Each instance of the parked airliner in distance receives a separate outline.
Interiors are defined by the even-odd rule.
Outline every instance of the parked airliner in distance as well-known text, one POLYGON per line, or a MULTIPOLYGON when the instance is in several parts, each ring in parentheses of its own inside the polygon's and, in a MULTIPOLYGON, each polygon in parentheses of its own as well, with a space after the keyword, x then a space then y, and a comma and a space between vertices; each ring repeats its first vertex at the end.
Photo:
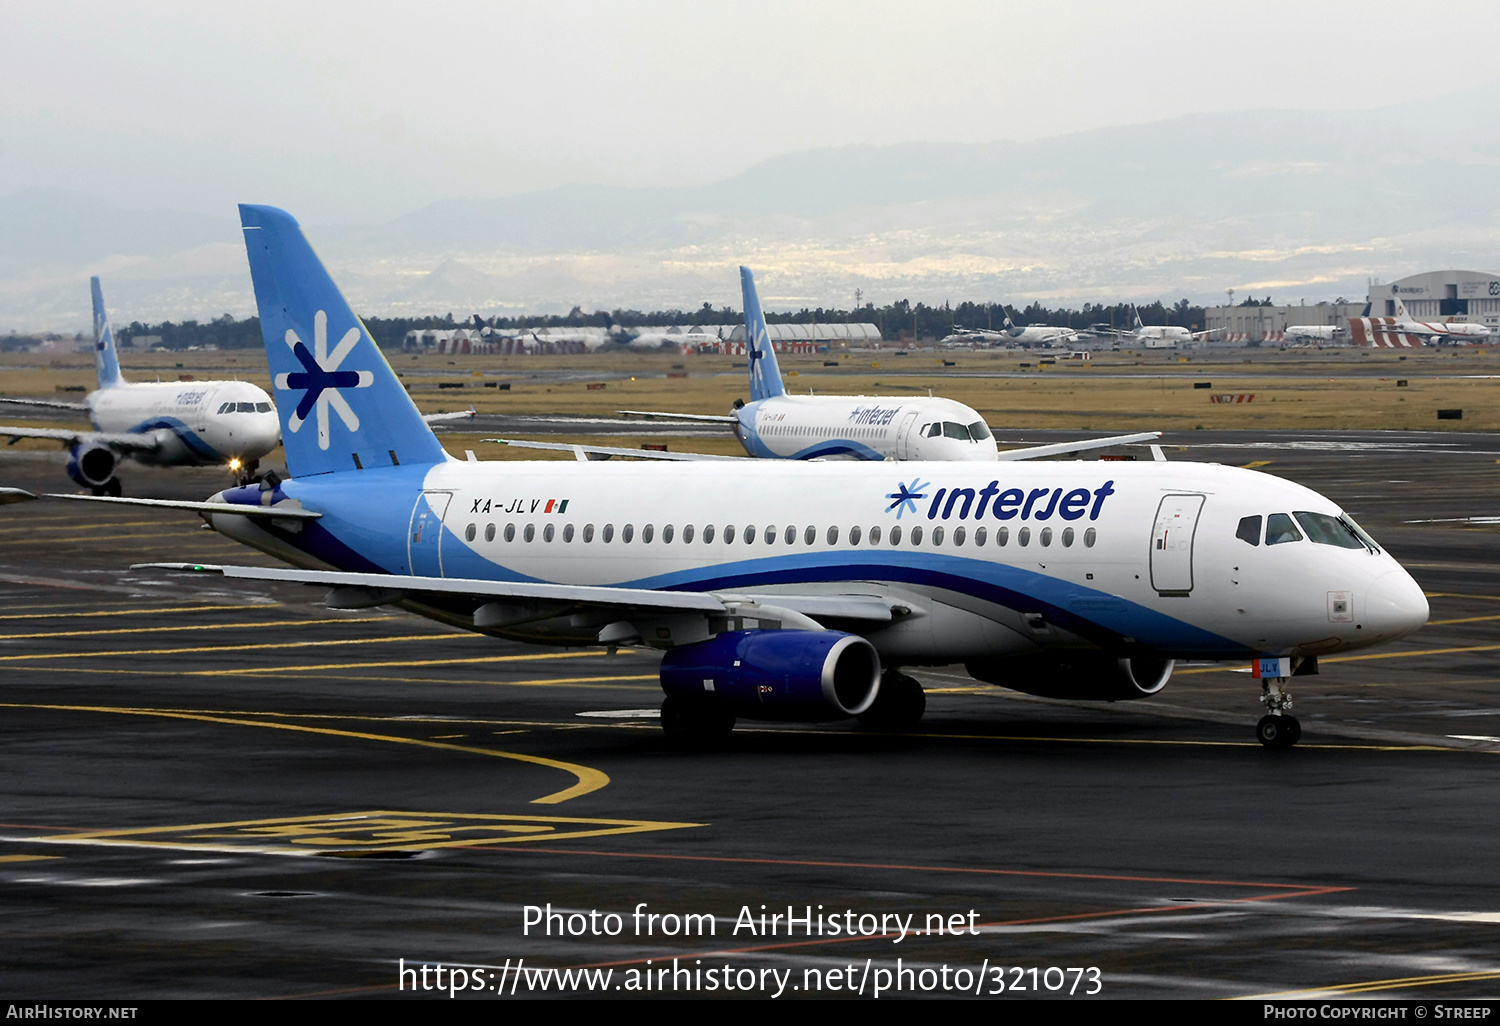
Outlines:
POLYGON ((1415 320, 1408 311, 1402 299, 1397 295, 1394 300, 1394 323, 1388 318, 1381 319, 1389 326, 1376 329, 1383 332, 1418 336, 1428 340, 1483 341, 1491 337, 1487 325, 1475 322, 1447 321, 1424 322, 1415 320))
MULTIPOLYGON (((721 423, 733 431, 751 457, 804 460, 893 460, 986 461, 1027 459, 1157 439, 1160 431, 1001 451, 984 419, 967 405, 941 397, 796 396, 786 392, 750 268, 740 267, 745 310, 750 403, 738 403, 730 415, 700 415, 624 410, 624 415, 670 420, 721 423)), ((686 460, 702 458, 692 453, 656 453, 655 458, 686 460)), ((574 448, 550 443, 526 443, 541 448, 574 448)), ((583 448, 584 452, 621 453, 622 451, 583 448)))
POLYGON ((236 473, 242 484, 252 480, 260 459, 278 445, 279 425, 269 394, 249 382, 223 381, 129 383, 122 376, 98 276, 91 279, 95 350, 98 388, 80 404, 8 398, 0 402, 85 412, 95 430, 50 429, 27 426, 0 426, 0 433, 13 443, 22 438, 58 439, 71 451, 66 471, 75 482, 99 494, 119 495, 122 487, 116 474, 121 459, 128 457, 150 465, 222 465, 236 473))
POLYGON ((1289 325, 1285 331, 1284 336, 1287 342, 1330 342, 1339 341, 1348 337, 1348 332, 1343 328, 1332 325, 1289 325))
POLYGON ((1290 676, 1315 672, 1318 656, 1387 642, 1421 627, 1429 612, 1421 587, 1332 501, 1304 487, 1248 469, 1182 462, 909 463, 740 461, 709 463, 488 462, 455 460, 442 448, 290 216, 274 207, 242 206, 240 212, 292 478, 222 491, 203 504, 74 496, 85 501, 179 506, 200 512, 215 530, 292 564, 288 569, 172 562, 159 569, 320 586, 336 609, 393 604, 471 631, 547 644, 648 645, 661 649, 662 725, 672 738, 704 739, 725 733, 738 717, 813 721, 854 716, 892 730, 914 725, 926 706, 922 688, 900 668, 963 663, 977 680, 1060 699, 1119 700, 1157 694, 1180 658, 1254 661, 1268 711, 1256 728, 1264 745, 1287 745, 1301 735, 1284 688, 1290 676), (345 339, 330 357, 324 339, 345 339))
POLYGON ((1079 340, 1080 332, 1076 329, 1043 325, 1017 326, 1002 305, 1003 319, 1003 329, 982 329, 956 328, 953 333, 941 340, 940 344, 949 345, 967 342, 979 342, 995 345, 1035 345, 1048 346, 1071 345, 1079 340))

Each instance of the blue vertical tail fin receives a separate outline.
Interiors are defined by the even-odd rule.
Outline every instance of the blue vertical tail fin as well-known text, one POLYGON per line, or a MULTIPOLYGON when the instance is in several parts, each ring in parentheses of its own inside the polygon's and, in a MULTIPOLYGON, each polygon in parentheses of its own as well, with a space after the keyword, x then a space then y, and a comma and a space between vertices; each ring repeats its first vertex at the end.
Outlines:
POLYGON ((112 329, 105 309, 99 277, 93 276, 91 280, 94 340, 98 385, 100 389, 112 388, 124 383, 119 366, 112 329))
POLYGON ((746 344, 749 369, 750 392, 752 401, 786 394, 760 303, 752 272, 748 267, 740 266, 746 327, 746 344))
POLYGON ((431 464, 449 459, 362 322, 356 317, 291 215, 269 206, 240 205, 240 213, 289 472, 295 477, 388 466, 431 464))

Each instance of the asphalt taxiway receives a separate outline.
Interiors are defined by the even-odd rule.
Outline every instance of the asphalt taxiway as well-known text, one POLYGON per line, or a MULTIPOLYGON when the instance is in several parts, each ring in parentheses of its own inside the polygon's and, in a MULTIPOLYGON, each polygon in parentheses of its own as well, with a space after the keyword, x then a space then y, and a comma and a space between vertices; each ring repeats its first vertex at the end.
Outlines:
MULTIPOLYGON (((1190 432, 1164 439, 1168 456, 1250 465, 1306 483, 1340 502, 1409 568, 1429 593, 1431 624, 1395 645, 1323 660, 1322 675, 1293 682, 1304 739, 1291 751, 1265 751, 1253 740, 1258 688, 1239 667, 1183 666, 1158 699, 1113 705, 1055 703, 973 683, 956 668, 918 671, 930 694, 921 730, 899 737, 853 727, 742 724, 723 751, 681 753, 664 745, 651 713, 661 700, 651 653, 534 649, 469 635, 393 610, 328 611, 315 590, 128 571, 149 560, 268 562, 181 515, 42 502, 0 508, 0 938, 0 986, 25 999, 437 994, 400 966, 462 966, 477 998, 517 984, 516 966, 610 968, 610 988, 646 966, 711 969, 792 971, 781 998, 864 980, 902 960, 917 993, 937 997, 940 966, 1023 988, 1007 997, 1062 996, 1047 968, 1098 967, 1103 997, 1482 997, 1500 992, 1500 902, 1493 885, 1500 816, 1500 528, 1477 519, 1500 514, 1500 438, 1485 435, 1190 432), (786 906, 853 924, 857 936, 786 934, 786 906), (888 918, 860 934, 863 916, 909 916, 912 930, 941 917, 946 929, 899 937, 888 918), (526 907, 586 915, 525 932, 526 907), (590 910, 622 917, 615 936, 583 925, 590 910), (784 919, 762 932, 761 908, 784 919)), ((224 485, 214 472, 128 470, 129 492, 200 499, 224 485)), ((0 485, 67 490, 52 454, 6 454, 0 485)))

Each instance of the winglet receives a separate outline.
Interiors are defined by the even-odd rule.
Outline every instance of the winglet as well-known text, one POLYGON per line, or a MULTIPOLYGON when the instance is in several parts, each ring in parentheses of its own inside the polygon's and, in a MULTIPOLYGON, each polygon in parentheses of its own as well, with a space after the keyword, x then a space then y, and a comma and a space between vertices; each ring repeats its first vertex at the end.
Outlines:
POLYGON ((98 386, 102 389, 114 387, 124 383, 120 370, 111 326, 105 309, 99 277, 93 276, 91 280, 94 337, 98 386))
POLYGON ((758 400, 785 394, 783 383, 760 303, 752 272, 748 267, 740 266, 746 325, 746 341, 751 399, 758 400))

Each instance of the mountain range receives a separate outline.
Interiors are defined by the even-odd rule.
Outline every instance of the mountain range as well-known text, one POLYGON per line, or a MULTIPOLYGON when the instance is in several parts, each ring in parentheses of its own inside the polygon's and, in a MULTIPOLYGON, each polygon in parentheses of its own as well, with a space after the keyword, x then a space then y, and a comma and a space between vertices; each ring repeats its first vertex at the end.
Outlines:
MULTIPOLYGON (((770 307, 851 306, 858 288, 868 302, 978 300, 1065 305, 1125 299, 1214 302, 1230 287, 1289 301, 1363 297, 1368 282, 1440 267, 1500 268, 1500 209, 1490 194, 1500 162, 1500 140, 1486 130, 1500 87, 1491 83, 1433 102, 1355 113, 1265 111, 1197 115, 1019 143, 855 146, 800 152, 764 161, 729 179, 697 187, 649 188, 573 185, 500 198, 444 199, 381 225, 322 225, 304 219, 308 233, 358 310, 372 314, 560 312, 572 308, 739 306, 736 264, 752 264, 770 307)), ((78 329, 88 323, 87 276, 101 273, 117 321, 155 320, 251 313, 253 301, 235 218, 171 210, 130 210, 81 194, 41 189, 0 198, 0 330, 78 329)))

